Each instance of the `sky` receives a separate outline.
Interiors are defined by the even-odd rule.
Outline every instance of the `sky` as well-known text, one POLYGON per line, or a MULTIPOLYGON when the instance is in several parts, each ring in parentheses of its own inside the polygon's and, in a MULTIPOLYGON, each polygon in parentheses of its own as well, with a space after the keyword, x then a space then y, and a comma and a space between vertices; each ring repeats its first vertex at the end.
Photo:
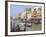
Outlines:
POLYGON ((26 5, 19 5, 11 4, 10 7, 10 14, 11 16, 15 16, 20 13, 22 13, 25 9, 26 8, 31 8, 38 7, 38 6, 26 5))

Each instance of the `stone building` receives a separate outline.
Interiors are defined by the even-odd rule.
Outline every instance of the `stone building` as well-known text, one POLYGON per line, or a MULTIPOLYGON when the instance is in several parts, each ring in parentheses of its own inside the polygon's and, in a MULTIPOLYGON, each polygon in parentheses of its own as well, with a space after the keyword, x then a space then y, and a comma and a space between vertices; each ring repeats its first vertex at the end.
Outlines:
POLYGON ((31 18, 32 22, 37 23, 41 23, 42 21, 41 22, 42 19, 41 8, 38 8, 37 12, 35 8, 32 14, 31 13, 31 18))

